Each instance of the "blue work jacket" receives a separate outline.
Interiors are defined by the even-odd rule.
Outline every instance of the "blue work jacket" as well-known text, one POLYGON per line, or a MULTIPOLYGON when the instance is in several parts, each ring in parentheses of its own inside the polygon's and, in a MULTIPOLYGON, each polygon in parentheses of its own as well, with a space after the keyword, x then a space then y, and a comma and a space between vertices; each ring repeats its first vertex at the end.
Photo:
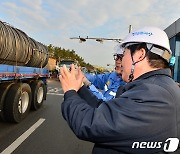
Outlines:
POLYGON ((112 72, 110 73, 94 75, 86 74, 87 79, 92 83, 89 87, 90 91, 92 91, 92 92, 98 99, 102 99, 103 101, 107 101, 114 98, 116 95, 117 90, 120 86, 125 84, 125 83, 122 79, 120 75, 119 76, 116 72, 112 72), (101 90, 103 91, 98 91, 101 90))

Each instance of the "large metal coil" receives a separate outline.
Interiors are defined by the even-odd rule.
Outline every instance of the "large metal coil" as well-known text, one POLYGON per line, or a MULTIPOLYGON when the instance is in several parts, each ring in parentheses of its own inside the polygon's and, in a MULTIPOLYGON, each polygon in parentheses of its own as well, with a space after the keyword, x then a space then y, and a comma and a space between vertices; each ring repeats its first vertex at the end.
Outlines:
POLYGON ((48 54, 48 50, 46 46, 41 43, 36 41, 28 36, 27 34, 22 31, 7 24, 1 21, 0 22, 0 64, 5 64, 22 66, 39 67, 44 67, 48 62, 48 58, 49 58, 48 54))

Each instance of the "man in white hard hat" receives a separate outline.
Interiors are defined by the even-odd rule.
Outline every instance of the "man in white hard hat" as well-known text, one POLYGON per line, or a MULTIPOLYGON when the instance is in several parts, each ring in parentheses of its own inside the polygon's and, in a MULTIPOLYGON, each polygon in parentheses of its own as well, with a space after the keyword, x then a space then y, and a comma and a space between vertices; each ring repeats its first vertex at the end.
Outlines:
POLYGON ((122 68, 121 67, 122 59, 123 55, 117 47, 117 49, 115 48, 116 53, 113 55, 115 62, 115 71, 107 73, 97 74, 98 75, 85 74, 85 76, 83 80, 84 85, 88 87, 93 94, 99 99, 103 100, 104 101, 108 101, 111 99, 115 98, 117 90, 119 87, 125 84, 126 83, 122 80, 121 75, 122 68), (98 91, 101 90, 103 91, 98 91))
POLYGON ((169 41, 166 33, 158 28, 152 27, 146 27, 129 34, 119 46, 125 52, 122 61, 122 77, 124 81, 128 82, 118 94, 117 98, 111 100, 100 104, 96 109, 94 104, 99 103, 92 99, 88 92, 89 92, 85 86, 81 86, 83 78, 80 68, 78 78, 75 77, 75 69, 73 65, 70 73, 65 67, 61 69, 61 73, 60 80, 65 94, 64 97, 64 101, 61 107, 63 116, 71 128, 78 138, 95 143, 92 154, 105 154, 109 153, 113 154, 126 153, 140 154, 173 152, 179 154, 178 146, 180 137, 180 89, 171 77, 171 72, 169 68, 169 63, 171 60, 171 55, 172 53, 169 46, 169 41))

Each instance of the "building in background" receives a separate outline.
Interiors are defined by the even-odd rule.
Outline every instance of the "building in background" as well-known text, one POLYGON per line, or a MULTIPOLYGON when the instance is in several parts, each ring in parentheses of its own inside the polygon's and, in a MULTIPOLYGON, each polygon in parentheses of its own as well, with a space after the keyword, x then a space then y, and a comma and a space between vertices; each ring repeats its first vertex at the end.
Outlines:
POLYGON ((173 69, 173 76, 174 80, 180 83, 180 18, 177 20, 168 27, 165 30, 165 31, 167 34, 169 38, 170 42, 170 46, 173 53, 174 54, 172 55, 176 57, 176 61, 174 66, 173 69))

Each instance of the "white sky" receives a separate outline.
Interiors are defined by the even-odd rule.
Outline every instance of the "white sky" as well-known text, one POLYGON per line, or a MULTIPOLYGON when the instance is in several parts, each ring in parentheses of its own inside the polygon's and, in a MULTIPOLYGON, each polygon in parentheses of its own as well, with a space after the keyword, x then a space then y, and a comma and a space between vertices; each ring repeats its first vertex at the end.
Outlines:
POLYGON ((34 0, 0 0, 0 20, 8 23, 22 30, 32 38, 47 45, 51 44, 71 50, 74 49, 78 55, 84 58, 85 62, 89 62, 91 64, 101 66, 107 66, 107 64, 114 64, 113 56, 114 50, 114 46, 118 43, 105 41, 103 44, 90 40, 80 44, 78 40, 70 40, 69 37, 79 37, 77 36, 86 37, 86 36, 93 37, 122 38, 124 38, 128 33, 128 28, 131 24, 134 30, 146 26, 156 26, 162 29, 166 28, 180 17, 180 0, 105 0, 34 0))

